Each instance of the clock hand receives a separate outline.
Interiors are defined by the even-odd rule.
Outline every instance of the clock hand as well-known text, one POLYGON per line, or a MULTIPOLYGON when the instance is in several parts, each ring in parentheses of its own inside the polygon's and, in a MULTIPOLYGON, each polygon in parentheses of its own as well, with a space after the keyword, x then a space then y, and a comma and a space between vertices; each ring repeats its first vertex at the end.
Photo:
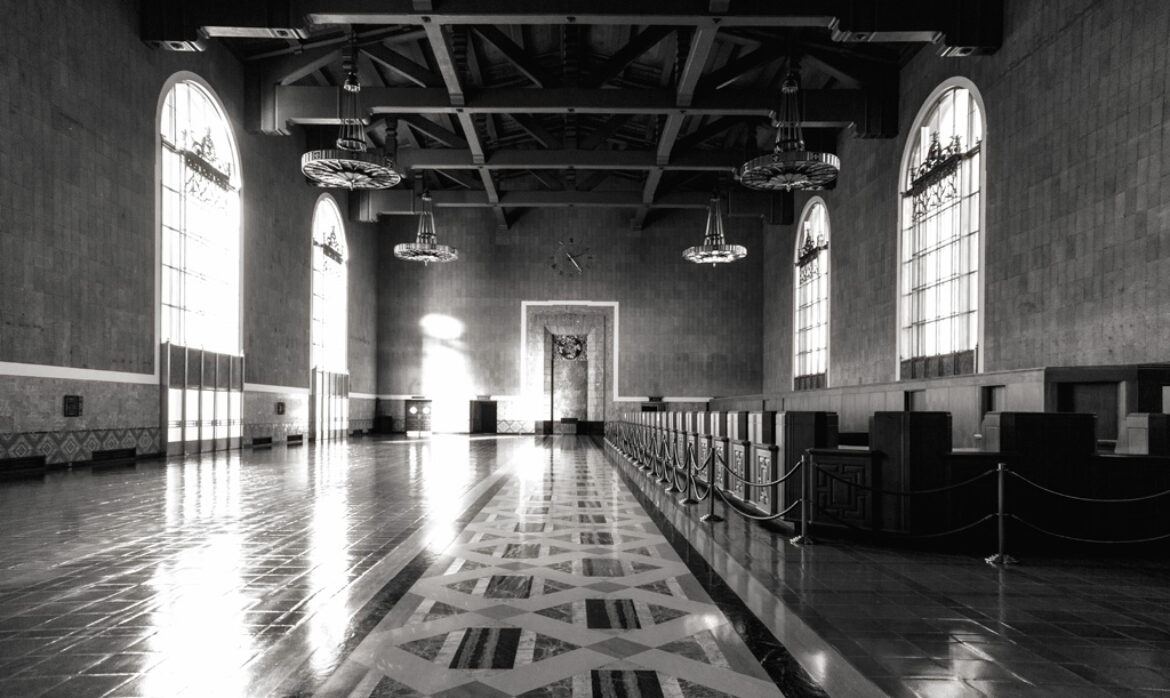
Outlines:
POLYGON ((566 255, 569 260, 576 269, 578 273, 582 273, 582 268, 579 264, 574 256, 566 251, 566 255))

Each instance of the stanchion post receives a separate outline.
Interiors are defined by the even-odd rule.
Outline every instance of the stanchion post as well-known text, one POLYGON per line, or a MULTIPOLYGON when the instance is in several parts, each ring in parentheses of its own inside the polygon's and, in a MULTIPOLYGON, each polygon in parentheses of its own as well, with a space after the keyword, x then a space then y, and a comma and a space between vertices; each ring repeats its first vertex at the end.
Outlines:
POLYGON ((659 433, 659 456, 656 460, 656 468, 655 472, 657 476, 654 481, 659 484, 663 484, 667 482, 666 473, 667 452, 666 443, 666 433, 664 430, 659 433))
POLYGON ((1003 566, 1016 564, 1017 560, 1006 553, 1006 485, 1007 467, 1006 463, 999 462, 996 469, 997 477, 997 553, 985 559, 985 563, 996 566, 1003 566))
POLYGON ((677 502, 681 505, 693 505, 699 501, 693 496, 694 488, 694 483, 693 479, 695 467, 697 464, 697 457, 694 449, 690 442, 686 447, 686 454, 684 458, 686 466, 686 488, 684 492, 684 497, 677 502))
POLYGON ((701 517, 700 521, 704 522, 715 523, 723 521, 723 517, 715 513, 715 500, 717 496, 715 475, 716 471, 716 461, 718 457, 718 451, 713 444, 709 450, 708 488, 709 512, 701 517))
POLYGON ((799 546, 813 545, 810 529, 812 517, 811 513, 812 495, 811 497, 813 469, 811 457, 806 453, 801 456, 799 466, 801 470, 801 507, 801 523, 800 534, 790 540, 791 544, 799 546))
POLYGON ((678 463, 677 432, 671 431, 668 438, 669 443, 668 452, 669 452, 667 484, 665 491, 668 494, 674 494, 683 491, 677 486, 678 474, 678 463))

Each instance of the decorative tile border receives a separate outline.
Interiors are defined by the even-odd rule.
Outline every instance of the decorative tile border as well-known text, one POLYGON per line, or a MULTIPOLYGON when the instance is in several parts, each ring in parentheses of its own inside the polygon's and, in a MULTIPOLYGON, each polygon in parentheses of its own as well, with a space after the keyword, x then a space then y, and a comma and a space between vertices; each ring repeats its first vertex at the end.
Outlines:
POLYGON ((532 433, 532 426, 527 422, 522 420, 504 419, 497 419, 497 433, 506 434, 517 434, 532 433))
POLYGON ((39 455, 44 455, 48 464, 72 463, 91 460, 93 451, 132 448, 136 449, 138 456, 161 453, 161 430, 157 426, 120 429, 103 429, 47 432, 31 432, 0 434, 0 458, 15 458, 39 455))

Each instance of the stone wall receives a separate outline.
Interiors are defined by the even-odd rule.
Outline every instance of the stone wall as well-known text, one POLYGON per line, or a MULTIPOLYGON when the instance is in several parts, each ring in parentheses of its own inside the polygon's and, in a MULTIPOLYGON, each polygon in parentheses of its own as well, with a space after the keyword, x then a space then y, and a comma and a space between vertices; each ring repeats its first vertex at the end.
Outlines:
MULTIPOLYGON (((978 87, 986 108, 986 182, 984 371, 1003 371, 1041 367, 1166 361, 1170 334, 1170 130, 1166 98, 1170 90, 1170 5, 1154 0, 1136 2, 1076 0, 1054 3, 1029 0, 1006 3, 1005 46, 994 56, 944 60, 927 45, 901 70, 900 136, 889 140, 862 140, 843 135, 838 142, 843 171, 835 190, 820 193, 828 204, 832 229, 831 324, 829 385, 838 388, 891 382, 897 379, 897 220, 900 160, 913 119, 933 89, 950 76, 965 76, 978 87)), ((792 388, 792 225, 766 231, 764 290, 764 391, 780 399, 792 388)), ((797 197, 798 214, 807 197, 797 197)))
POLYGON ((440 241, 460 248, 459 262, 423 267, 394 259, 392 245, 414 238, 416 218, 405 216, 384 217, 378 281, 378 394, 404 395, 430 393, 449 388, 466 396, 520 394, 521 301, 579 301, 618 302, 620 311, 617 366, 620 396, 707 396, 759 391, 761 383, 760 277, 761 256, 760 218, 726 218, 727 237, 750 248, 747 260, 717 268, 696 266, 681 259, 684 248, 702 242, 706 211, 673 211, 657 218, 639 233, 629 230, 629 211, 601 209, 535 209, 525 212, 507 232, 499 232, 488 211, 439 208, 434 215, 440 241), (559 275, 549 265, 560 241, 572 237, 588 247, 595 258, 582 274, 559 275))
MULTIPOLYGON (((4 163, 0 176, 0 435, 13 443, 34 439, 66 443, 55 435, 98 429, 151 430, 157 443, 159 423, 156 318, 157 241, 156 206, 157 115, 166 82, 181 70, 205 79, 224 106, 238 144, 242 176, 244 351, 248 384, 308 388, 312 210, 321 190, 306 183, 299 171, 299 157, 305 146, 302 137, 272 137, 248 132, 244 120, 245 83, 243 66, 215 41, 201 54, 154 51, 139 41, 138 3, 133 0, 72 1, 23 5, 0 26, 0 149, 4 163), (102 426, 83 427, 60 421, 61 395, 78 393, 85 398, 85 419, 102 426), (99 380, 57 378, 57 367, 114 373, 99 380)), ((353 391, 371 393, 375 390, 375 303, 376 225, 347 223, 350 249, 350 349, 353 391)), ((250 432, 270 430, 282 422, 268 418, 269 404, 263 420, 251 422, 250 432)), ((85 460, 89 453, 83 448, 64 460, 85 460)), ((346 196, 339 194, 339 205, 347 211, 346 196)))

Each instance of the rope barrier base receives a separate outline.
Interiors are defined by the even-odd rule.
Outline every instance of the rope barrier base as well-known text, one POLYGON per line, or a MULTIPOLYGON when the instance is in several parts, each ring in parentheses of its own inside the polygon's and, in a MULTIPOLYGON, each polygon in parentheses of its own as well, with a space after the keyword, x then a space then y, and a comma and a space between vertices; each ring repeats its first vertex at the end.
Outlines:
POLYGON ((699 500, 695 499, 693 496, 688 493, 686 497, 677 500, 677 504, 687 506, 697 504, 699 500))
POLYGON ((998 553, 985 558, 985 564, 996 566, 1008 566, 1018 564, 1018 560, 1011 555, 998 553))
POLYGON ((789 540, 789 543, 795 546, 801 547, 802 546, 810 546, 814 544, 811 536, 802 534, 794 537, 789 540))
POLYGON ((705 522, 716 523, 724 521, 724 518, 720 515, 714 513, 710 513, 704 515, 700 517, 700 522, 705 522))

